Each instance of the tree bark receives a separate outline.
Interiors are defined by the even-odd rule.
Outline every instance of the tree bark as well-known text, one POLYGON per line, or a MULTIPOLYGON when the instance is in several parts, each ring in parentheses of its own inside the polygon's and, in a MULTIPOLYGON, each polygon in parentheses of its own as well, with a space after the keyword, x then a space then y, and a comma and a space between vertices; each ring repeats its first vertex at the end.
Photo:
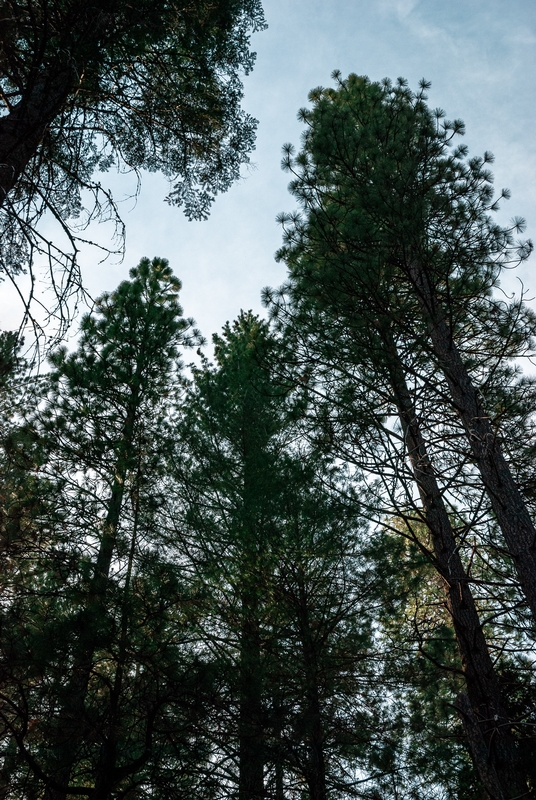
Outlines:
POLYGON ((112 793, 117 777, 117 760, 118 756, 117 735, 121 720, 120 706, 125 668, 127 661, 127 650, 129 631, 128 602, 130 594, 137 540, 139 515, 139 495, 135 504, 132 534, 125 583, 123 591, 123 601, 121 613, 121 626, 116 669, 113 685, 110 692, 110 719, 108 725, 108 733, 104 734, 95 775, 95 787, 92 800, 108 800, 112 793))
POLYGON ((403 367, 394 343, 390 339, 387 343, 389 358, 390 382, 404 433, 413 475, 419 491, 425 519, 432 538, 435 565, 441 577, 445 593, 446 605, 452 620, 467 688, 467 701, 459 706, 473 761, 490 800, 504 800, 528 795, 526 782, 518 771, 516 749, 506 704, 503 700, 471 590, 470 581, 459 555, 454 533, 427 450, 426 444, 405 379, 403 367))
POLYGON ((447 382, 455 408, 463 425, 470 447, 499 526, 514 564, 521 586, 533 615, 536 620, 536 529, 504 455, 489 417, 485 412, 479 394, 463 361, 441 308, 438 304, 423 268, 415 264, 412 268, 412 278, 416 287, 420 304, 426 320, 433 349, 447 382))
POLYGON ((274 755, 272 759, 274 764, 274 781, 275 785, 273 795, 275 800, 285 800, 284 777, 284 768, 286 752, 285 743, 282 735, 284 720, 284 711, 281 706, 278 689, 276 688, 274 692, 273 709, 274 707, 274 721, 273 725, 274 735, 274 755))

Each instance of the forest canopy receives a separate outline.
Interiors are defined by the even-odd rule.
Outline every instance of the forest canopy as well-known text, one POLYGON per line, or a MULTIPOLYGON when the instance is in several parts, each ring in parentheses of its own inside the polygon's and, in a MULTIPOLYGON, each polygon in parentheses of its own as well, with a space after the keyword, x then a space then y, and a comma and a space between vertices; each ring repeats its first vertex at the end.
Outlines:
MULTIPOLYGON (((0 545, 2 549, 0 665, 0 798, 119 800, 137 799, 343 800, 517 800, 536 796, 536 707, 534 657, 536 577, 534 381, 519 368, 534 352, 536 317, 523 300, 498 294, 502 274, 531 256, 522 221, 498 225, 489 156, 471 158, 458 140, 464 125, 428 108, 425 82, 414 92, 406 83, 335 74, 335 88, 315 88, 300 116, 305 128, 300 151, 286 144, 283 163, 298 210, 280 216, 284 240, 277 257, 287 265, 288 279, 279 289, 264 289, 268 320, 244 310, 213 337, 213 361, 200 349, 204 339, 178 303, 181 284, 164 258, 142 259, 115 291, 103 294, 81 323, 76 346, 51 351, 48 371, 37 377, 23 360, 17 335, 7 332, 0 338, 0 545), (199 348, 196 364, 183 365, 192 348, 199 348)), ((196 83, 184 53, 211 30, 247 32, 258 9, 229 3, 221 30, 217 21, 225 6, 199 4, 195 9, 164 5, 184 35, 181 69, 196 112, 196 83)), ((125 37, 131 53, 151 53, 167 22, 149 2, 142 22, 125 37)), ((91 68, 115 63, 117 41, 103 33, 106 48, 88 51, 88 97, 101 92, 109 74, 91 68)), ((69 30, 76 37, 89 23, 79 7, 60 4, 76 13, 69 30)), ((202 58, 222 52, 217 34, 201 40, 202 58)), ((128 162, 129 142, 117 130, 109 144, 128 162)), ((90 139, 96 106, 77 120, 90 139)), ((112 21, 121 29, 126 7, 117 3, 112 21)), ((213 100, 209 71, 199 98, 213 100)), ((138 132, 143 142, 156 120, 149 116, 138 132)), ((81 114, 85 88, 68 113, 81 114)))

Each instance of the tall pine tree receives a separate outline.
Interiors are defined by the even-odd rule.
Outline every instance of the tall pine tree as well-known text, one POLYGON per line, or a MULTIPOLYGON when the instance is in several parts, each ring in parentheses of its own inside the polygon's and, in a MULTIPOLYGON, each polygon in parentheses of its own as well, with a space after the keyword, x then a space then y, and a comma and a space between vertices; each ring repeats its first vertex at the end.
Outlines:
MULTIPOLYGON (((473 457, 513 556, 525 595, 531 605, 531 552, 520 566, 519 552, 495 507, 497 500, 473 445, 469 454, 458 448, 462 429, 471 441, 474 432, 454 390, 450 368, 438 348, 433 327, 416 271, 434 275, 434 303, 443 302, 442 320, 451 319, 449 349, 457 352, 455 333, 462 345, 475 336, 492 307, 503 323, 508 312, 488 298, 501 266, 517 253, 509 231, 493 226, 486 215, 491 203, 488 174, 479 159, 465 164, 463 148, 448 154, 449 138, 461 129, 460 123, 444 124, 427 109, 423 92, 413 95, 403 84, 371 84, 367 79, 351 76, 335 90, 315 90, 310 96, 314 107, 301 113, 306 126, 303 151, 295 158, 289 146, 284 165, 294 173, 291 190, 301 204, 302 214, 282 215, 286 240, 279 256, 289 264, 290 280, 274 306, 275 312, 294 319, 293 348, 300 342, 305 369, 316 375, 316 389, 325 395, 328 426, 338 430, 341 453, 352 451, 356 428, 367 428, 386 453, 381 464, 366 451, 358 460, 384 480, 391 473, 390 501, 402 485, 406 500, 430 530, 429 557, 441 574, 461 656, 470 701, 458 700, 475 763, 490 797, 512 797, 527 791, 517 763, 517 748, 510 726, 509 715, 484 635, 451 516, 453 460, 459 457, 458 476, 473 457), (417 508, 407 477, 406 459, 420 497, 422 511, 417 508), (469 334, 460 326, 465 315, 471 319, 469 334), (388 420, 394 413, 399 419, 399 432, 388 420), (438 466, 450 463, 441 481, 438 466), (437 407, 443 407, 443 420, 436 418, 437 407)), ((493 432, 481 406, 471 410, 475 421, 493 432)), ((523 332, 514 324, 511 328, 513 347, 523 347, 523 332)), ((469 363, 463 365, 457 379, 472 387, 469 363)), ((491 450, 507 470, 495 431, 491 450)), ((474 479, 465 486, 465 501, 472 503, 474 479)), ((522 247, 517 257, 525 257, 529 249, 522 247)), ((517 532, 523 540, 523 522, 517 532)), ((511 358, 512 349, 501 354, 511 358)))

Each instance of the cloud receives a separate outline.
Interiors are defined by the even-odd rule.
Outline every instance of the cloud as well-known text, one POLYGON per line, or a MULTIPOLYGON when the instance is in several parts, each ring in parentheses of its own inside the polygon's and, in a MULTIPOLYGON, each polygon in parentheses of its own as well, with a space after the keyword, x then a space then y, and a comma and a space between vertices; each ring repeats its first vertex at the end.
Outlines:
POLYGON ((380 0, 379 6, 381 11, 388 14, 395 13, 399 20, 404 20, 410 15, 419 3, 419 0, 380 0))
POLYGON ((506 36, 507 41, 515 45, 522 45, 531 46, 536 44, 536 35, 532 30, 520 27, 506 36))

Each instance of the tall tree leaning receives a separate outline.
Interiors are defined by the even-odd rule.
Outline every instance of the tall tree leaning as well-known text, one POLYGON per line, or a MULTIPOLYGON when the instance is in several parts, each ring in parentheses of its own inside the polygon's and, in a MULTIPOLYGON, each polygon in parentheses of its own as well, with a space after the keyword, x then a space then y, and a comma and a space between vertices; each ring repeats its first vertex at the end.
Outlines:
MULTIPOLYGON (((404 172, 405 147, 383 156, 382 173, 374 158, 402 114, 397 105, 390 116, 382 108, 389 103, 390 84, 371 85, 365 80, 351 77, 338 91, 313 93, 314 110, 302 113, 309 128, 304 138, 305 148, 295 160, 289 151, 287 164, 297 176, 290 187, 306 213, 287 218, 286 245, 280 253, 290 267, 286 307, 314 356, 316 364, 330 364, 331 372, 339 373, 339 396, 353 397, 350 381, 360 372, 373 377, 371 393, 384 386, 383 414, 394 405, 401 424, 403 439, 422 502, 422 517, 431 532, 432 551, 430 555, 443 580, 448 607, 456 633, 470 702, 461 710, 475 763, 490 797, 512 797, 527 790, 516 764, 515 744, 509 728, 508 711, 501 693, 447 508, 406 377, 414 374, 415 364, 405 364, 398 351, 398 340, 428 363, 433 356, 420 341, 426 328, 411 289, 399 271, 400 256, 394 246, 403 247, 404 220, 397 219, 406 212, 391 201, 389 192, 399 170, 404 172), (488 722, 492 718, 504 720, 495 732, 488 722), (365 178, 359 174, 360 158, 366 170, 373 163, 365 178), (358 148, 360 144, 373 152, 370 158, 358 148), (396 174, 390 180, 388 169, 396 174)), ((471 289, 477 297, 486 293, 473 277, 471 289)), ((467 286, 458 286, 458 304, 467 294, 467 286)), ((422 129, 414 124, 413 134, 417 141, 422 129)), ((328 404, 334 400, 332 389, 328 404)))
POLYGON ((452 620, 468 694, 461 693, 457 698, 457 705, 463 723, 472 757, 483 785, 491 798, 504 798, 525 793, 527 787, 519 767, 509 713, 480 620, 470 584, 470 579, 460 556, 458 544, 436 475, 435 467, 429 456, 427 444, 405 377, 402 362, 391 339, 387 336, 382 344, 388 352, 389 380, 404 436, 414 478, 422 504, 424 518, 431 535, 434 564, 441 578, 445 595, 445 603, 452 620), (488 724, 494 718, 496 725, 488 724))
MULTIPOLYGON (((481 781, 490 798, 516 797, 527 790, 518 762, 511 719, 481 623, 469 576, 460 553, 459 542, 426 437, 431 427, 425 425, 407 376, 410 370, 393 334, 389 314, 380 315, 378 308, 360 305, 356 282, 348 281, 342 271, 340 284, 334 274, 316 272, 313 289, 300 269, 312 266, 313 254, 310 250, 306 257, 291 263, 291 278, 287 287, 286 328, 294 358, 298 360, 317 393, 326 397, 319 404, 318 418, 326 414, 333 434, 330 446, 339 457, 352 459, 352 442, 357 439, 367 442, 363 459, 354 463, 385 484, 384 470, 394 463, 393 483, 409 487, 399 500, 394 490, 375 512, 380 517, 393 513, 393 506, 401 517, 424 523, 429 532, 429 541, 415 535, 415 544, 422 549, 440 576, 445 604, 455 633, 467 695, 460 694, 456 700, 473 760, 481 781), (390 453, 385 415, 398 417, 402 434, 397 448, 390 453), (375 438, 383 441, 384 457, 371 458, 375 438), (322 293, 312 300, 307 288, 322 293), (414 498, 414 485, 418 488, 420 503, 414 498), (338 293, 345 283, 349 292, 338 293), (354 399, 356 394, 366 396, 362 401, 354 399), (305 341, 300 352, 300 337, 305 341)), ((326 261, 321 257, 318 266, 326 267, 326 261)))
MULTIPOLYGON (((361 274, 361 290, 369 293, 369 302, 389 312, 397 329, 414 338, 415 347, 434 360, 445 379, 453 407, 461 421, 470 450, 513 562, 528 604, 536 618, 536 529, 504 452, 499 423, 491 419, 477 375, 484 362, 472 353, 472 365, 464 354, 464 327, 470 318, 473 331, 480 328, 490 305, 498 326, 508 310, 493 302, 492 293, 504 268, 529 257, 532 243, 514 241, 513 235, 524 227, 518 219, 510 229, 492 222, 490 212, 496 209, 488 166, 491 156, 466 160, 467 147, 450 148, 454 136, 464 132, 461 121, 442 122, 442 111, 435 114, 425 104, 426 83, 416 95, 402 81, 394 87, 387 81, 381 84, 352 75, 335 90, 317 90, 310 95, 315 108, 302 114, 307 127, 304 151, 294 163, 301 175, 293 185, 295 193, 314 216, 314 226, 324 254, 332 248, 334 230, 345 247, 345 264, 357 259, 369 266, 361 274)), ((515 335, 520 352, 526 347, 534 330, 534 318, 525 312, 526 328, 515 335)), ((298 244, 303 228, 299 223, 289 230, 289 241, 298 244)), ((445 396, 439 391, 438 402, 444 402, 445 396)))

